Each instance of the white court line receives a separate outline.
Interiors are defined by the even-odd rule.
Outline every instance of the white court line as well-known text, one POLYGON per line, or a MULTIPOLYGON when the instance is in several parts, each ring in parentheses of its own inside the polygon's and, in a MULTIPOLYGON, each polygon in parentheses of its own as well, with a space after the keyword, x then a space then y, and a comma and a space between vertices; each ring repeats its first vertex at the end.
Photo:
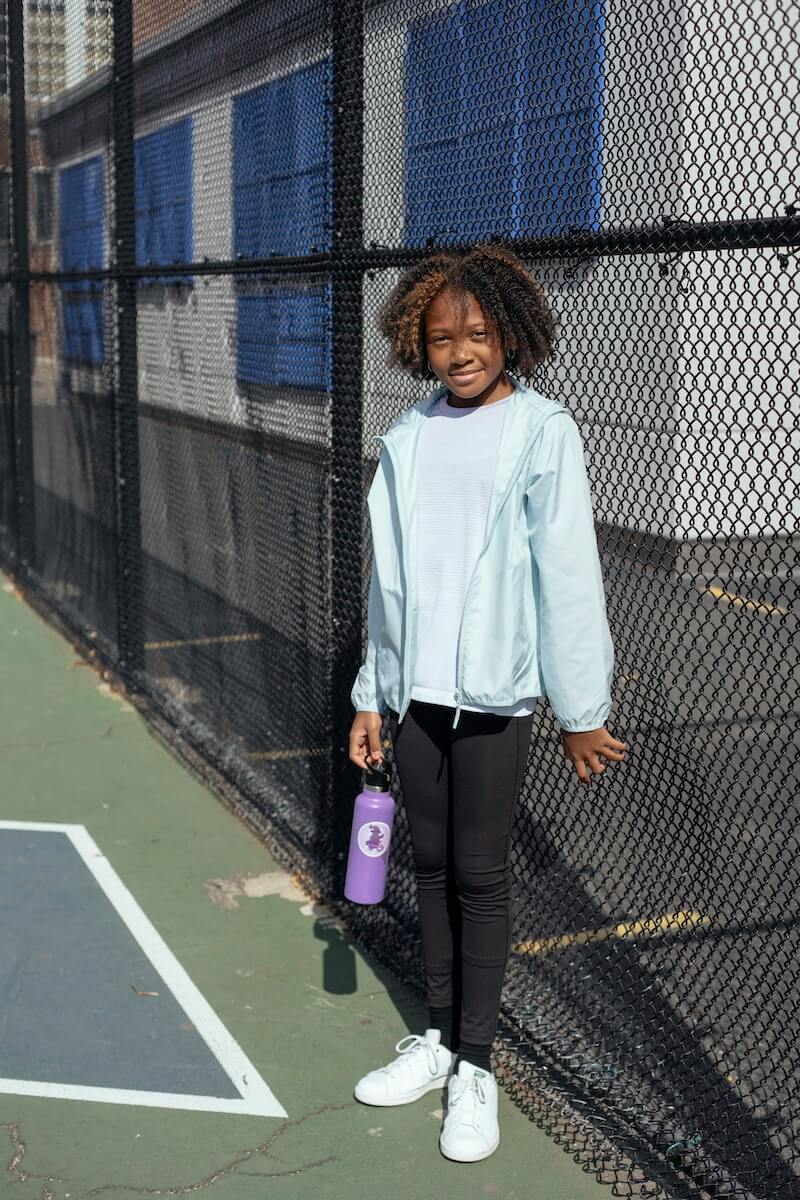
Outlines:
POLYGON ((83 825, 77 824, 0 820, 0 829, 27 830, 34 832, 61 832, 67 836, 150 961, 240 1094, 242 1099, 74 1085, 0 1078, 0 1093, 76 1099, 100 1102, 260 1116, 289 1117, 286 1111, 183 968, 83 825))

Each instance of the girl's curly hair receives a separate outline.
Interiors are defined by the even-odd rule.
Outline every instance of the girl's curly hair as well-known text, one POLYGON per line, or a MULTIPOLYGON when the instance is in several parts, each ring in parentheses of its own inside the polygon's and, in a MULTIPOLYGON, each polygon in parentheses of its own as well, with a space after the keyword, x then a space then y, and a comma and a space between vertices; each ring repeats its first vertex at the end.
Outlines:
POLYGON ((421 260, 403 274, 379 310, 376 323, 379 331, 392 344, 386 365, 402 367, 415 378, 429 380, 437 377, 428 367, 425 346, 425 314, 434 297, 446 287, 461 299, 462 311, 466 311, 469 293, 474 296, 481 308, 488 326, 506 351, 512 338, 517 343, 513 365, 514 373, 529 378, 552 353, 558 324, 547 303, 543 289, 513 252, 500 245, 481 243, 464 254, 446 251, 434 253, 421 260))

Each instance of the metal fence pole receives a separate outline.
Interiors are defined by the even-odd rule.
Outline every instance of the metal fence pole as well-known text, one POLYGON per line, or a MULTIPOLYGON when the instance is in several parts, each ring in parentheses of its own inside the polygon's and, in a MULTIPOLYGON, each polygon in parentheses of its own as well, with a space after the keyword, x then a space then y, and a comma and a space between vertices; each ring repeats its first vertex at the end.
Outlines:
POLYGON ((27 136, 24 53, 24 0, 10 0, 8 11, 8 28, 11 138, 12 261, 14 300, 12 343, 13 366, 12 421, 16 549, 16 567, 24 573, 33 566, 34 542, 33 435, 31 384, 29 268, 28 215, 27 136))
POLYGON ((348 736, 353 714, 349 693, 361 659, 362 527, 363 482, 362 421, 362 313, 363 269, 360 258, 363 248, 362 132, 363 120, 363 4, 345 0, 333 0, 332 165, 333 189, 332 424, 331 520, 332 574, 332 677, 331 718, 333 726, 332 787, 332 828, 327 832, 333 855, 333 889, 341 894, 354 793, 357 789, 358 775, 348 756, 348 736))
POLYGON ((115 298, 115 373, 112 402, 113 406, 117 510, 117 595, 119 667, 128 676, 144 669, 143 595, 139 461, 136 279, 127 272, 135 265, 134 78, 132 0, 115 0, 113 13, 112 110, 113 151, 112 262, 118 274, 111 285, 115 298))

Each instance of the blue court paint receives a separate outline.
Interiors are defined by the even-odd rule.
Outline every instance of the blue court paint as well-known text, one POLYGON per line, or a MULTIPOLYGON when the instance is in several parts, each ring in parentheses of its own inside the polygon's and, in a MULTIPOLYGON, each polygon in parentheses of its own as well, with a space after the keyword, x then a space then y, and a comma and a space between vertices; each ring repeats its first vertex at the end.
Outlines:
POLYGON ((79 1098, 287 1116, 263 1080, 202 997, 84 827, 0 821, 0 1042, 0 1089, 79 1098), (139 991, 158 992, 158 996, 138 996, 131 985, 139 991), (33 1088, 30 1081, 57 1086, 33 1088))

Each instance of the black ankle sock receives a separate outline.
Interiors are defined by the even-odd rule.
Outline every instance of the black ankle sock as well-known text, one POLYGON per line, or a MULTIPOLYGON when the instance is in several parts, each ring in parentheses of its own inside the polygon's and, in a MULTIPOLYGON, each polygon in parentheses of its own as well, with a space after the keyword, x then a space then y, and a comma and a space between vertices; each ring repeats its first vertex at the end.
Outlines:
POLYGON ((441 1033, 441 1044, 452 1050, 452 1028, 453 1010, 451 1005, 447 1007, 429 1007, 429 1015, 430 1027, 439 1029, 441 1033))
POLYGON ((469 1043, 461 1041, 459 1045, 455 1067, 456 1072, 461 1061, 465 1060, 487 1072, 491 1072, 490 1054, 492 1045, 482 1045, 469 1043))

